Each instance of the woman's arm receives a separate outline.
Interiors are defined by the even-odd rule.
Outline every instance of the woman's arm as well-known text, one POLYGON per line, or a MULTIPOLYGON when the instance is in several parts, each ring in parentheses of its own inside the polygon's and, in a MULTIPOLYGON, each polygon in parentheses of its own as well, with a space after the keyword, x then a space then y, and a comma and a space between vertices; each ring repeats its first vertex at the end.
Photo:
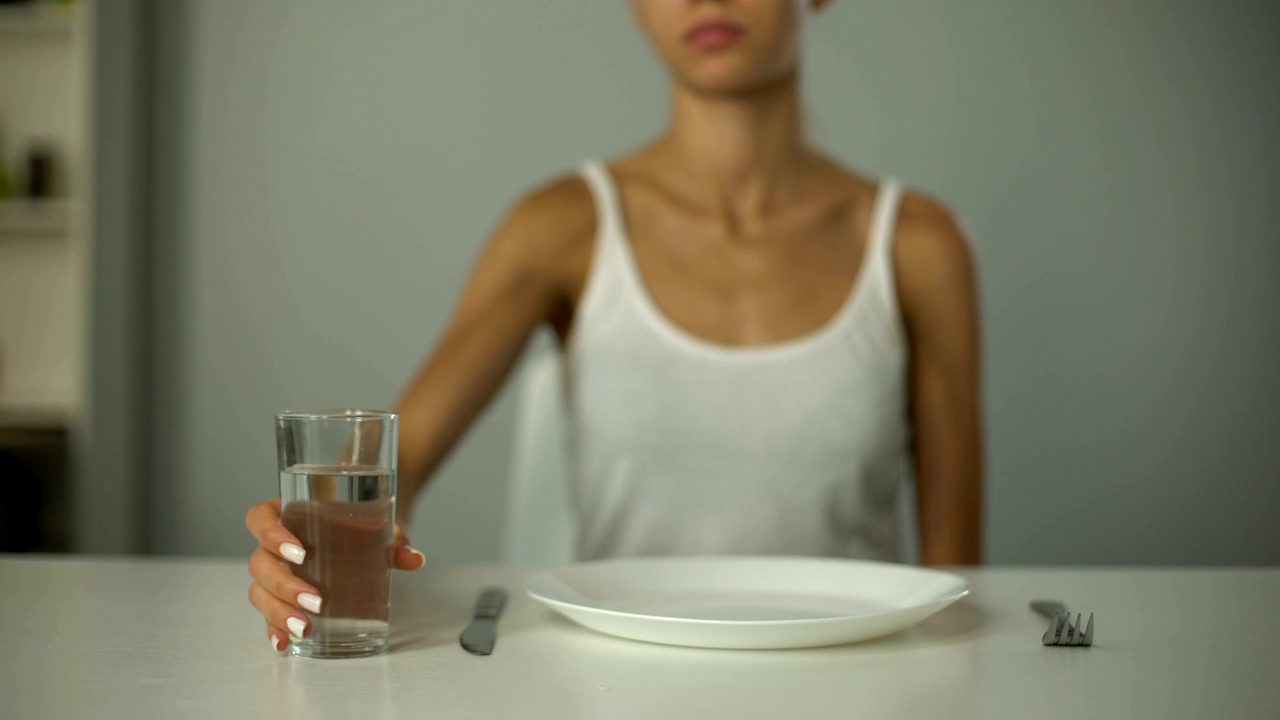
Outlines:
POLYGON ((572 178, 558 181, 521 201, 500 226, 481 256, 444 335, 398 399, 395 408, 400 414, 399 471, 401 517, 407 517, 421 488, 501 386, 535 328, 561 313, 584 279, 590 258, 595 222, 591 196, 581 180, 572 178))
MULTIPOLYGON (((592 242, 594 213, 588 191, 579 179, 557 182, 522 201, 500 226, 479 261, 444 337, 396 404, 401 416, 399 459, 401 486, 400 515, 407 515, 421 486, 503 382, 526 340, 537 325, 554 317, 564 317, 586 274, 592 242)), ((296 577, 287 563, 302 564, 307 549, 282 523, 279 498, 255 504, 247 513, 245 523, 260 545, 250 557, 250 601, 264 615, 272 648, 282 652, 287 635, 310 632, 303 610, 318 612, 319 590, 296 577)), ((410 547, 401 523, 397 522, 392 555, 393 566, 410 571, 421 567, 426 557, 410 547)))
POLYGON ((983 447, 980 401, 980 321, 974 264, 967 239, 949 211, 929 199, 913 196, 904 201, 894 250, 899 292, 910 348, 910 410, 913 426, 922 563, 928 566, 982 563, 983 447))

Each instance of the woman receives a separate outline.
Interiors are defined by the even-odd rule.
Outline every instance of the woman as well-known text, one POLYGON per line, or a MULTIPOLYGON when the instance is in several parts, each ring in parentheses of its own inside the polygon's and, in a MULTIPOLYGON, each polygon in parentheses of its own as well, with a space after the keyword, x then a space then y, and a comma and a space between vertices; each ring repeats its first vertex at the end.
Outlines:
MULTIPOLYGON (((631 0, 634 17, 670 73, 673 91, 671 126, 655 143, 608 164, 592 163, 531 193, 510 212, 483 252, 448 329, 401 398, 400 505, 406 514, 428 478, 506 379, 531 334, 543 323, 555 329, 566 355, 582 557, 675 553, 779 553, 895 558, 894 499, 907 462, 913 461, 917 478, 922 561, 930 565, 981 562, 981 435, 978 390, 978 316, 973 265, 965 239, 951 213, 934 201, 843 168, 805 143, 797 66, 803 16, 828 0, 631 0)), ((317 603, 316 590, 293 576, 285 562, 301 562, 302 547, 280 523, 278 500, 252 507, 245 522, 261 544, 250 560, 252 602, 265 615, 273 644, 282 649, 287 619, 317 603)), ((395 563, 416 570, 425 560, 398 531, 395 563)))

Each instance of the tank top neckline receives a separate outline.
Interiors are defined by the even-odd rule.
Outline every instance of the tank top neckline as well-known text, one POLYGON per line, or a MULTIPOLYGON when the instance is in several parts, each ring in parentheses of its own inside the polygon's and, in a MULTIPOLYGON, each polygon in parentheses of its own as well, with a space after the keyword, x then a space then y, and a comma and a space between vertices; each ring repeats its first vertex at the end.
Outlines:
POLYGON ((882 256, 889 252, 897 207, 898 183, 888 179, 881 181, 877 189, 867 241, 852 283, 843 301, 833 315, 816 328, 791 338, 768 343, 737 345, 707 339, 680 326, 663 311, 648 289, 634 254, 622 209, 621 198, 611 172, 604 161, 594 160, 583 165, 583 172, 597 196, 598 211, 597 252, 602 252, 607 245, 615 247, 625 279, 640 311, 653 329, 677 346, 706 357, 729 361, 751 361, 780 359, 815 349, 831 341, 850 321, 868 293, 875 271, 874 266, 882 264, 882 256))

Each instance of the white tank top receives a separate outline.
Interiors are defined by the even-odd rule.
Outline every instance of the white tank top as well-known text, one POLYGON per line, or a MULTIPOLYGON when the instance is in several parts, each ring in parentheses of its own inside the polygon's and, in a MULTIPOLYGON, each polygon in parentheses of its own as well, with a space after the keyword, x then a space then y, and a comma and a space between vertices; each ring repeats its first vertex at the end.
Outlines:
POLYGON ((578 554, 581 559, 637 555, 688 554, 790 554, 897 560, 896 496, 908 461, 907 350, 895 290, 891 246, 901 191, 895 183, 883 182, 878 192, 869 241, 851 291, 839 311, 822 328, 796 339, 763 346, 734 347, 707 341, 680 328, 659 309, 645 287, 626 234, 616 189, 604 164, 592 161, 581 168, 596 203, 598 223, 594 257, 566 353, 572 492, 579 518, 578 554))

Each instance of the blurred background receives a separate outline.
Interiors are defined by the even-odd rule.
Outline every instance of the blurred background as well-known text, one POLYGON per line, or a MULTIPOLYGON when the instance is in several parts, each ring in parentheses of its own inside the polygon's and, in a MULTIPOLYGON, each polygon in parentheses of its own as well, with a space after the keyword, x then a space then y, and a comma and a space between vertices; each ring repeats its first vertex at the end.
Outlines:
MULTIPOLYGON (((241 522, 248 505, 277 493, 272 412, 289 407, 387 407, 439 335, 478 250, 501 213, 526 189, 591 157, 616 155, 658 133, 667 115, 666 82, 619 0, 424 2, 410 0, 93 0, 0 4, 0 550, 245 555, 253 545, 241 522)), ((805 77, 815 139, 849 164, 944 198, 965 220, 978 246, 985 323, 988 561, 1023 564, 1280 564, 1280 379, 1280 205, 1273 196, 1280 185, 1280 4, 1264 1, 838 0, 811 23, 805 77)), ((422 497, 410 535, 434 562, 494 561, 500 548, 515 402, 509 386, 422 497)))

